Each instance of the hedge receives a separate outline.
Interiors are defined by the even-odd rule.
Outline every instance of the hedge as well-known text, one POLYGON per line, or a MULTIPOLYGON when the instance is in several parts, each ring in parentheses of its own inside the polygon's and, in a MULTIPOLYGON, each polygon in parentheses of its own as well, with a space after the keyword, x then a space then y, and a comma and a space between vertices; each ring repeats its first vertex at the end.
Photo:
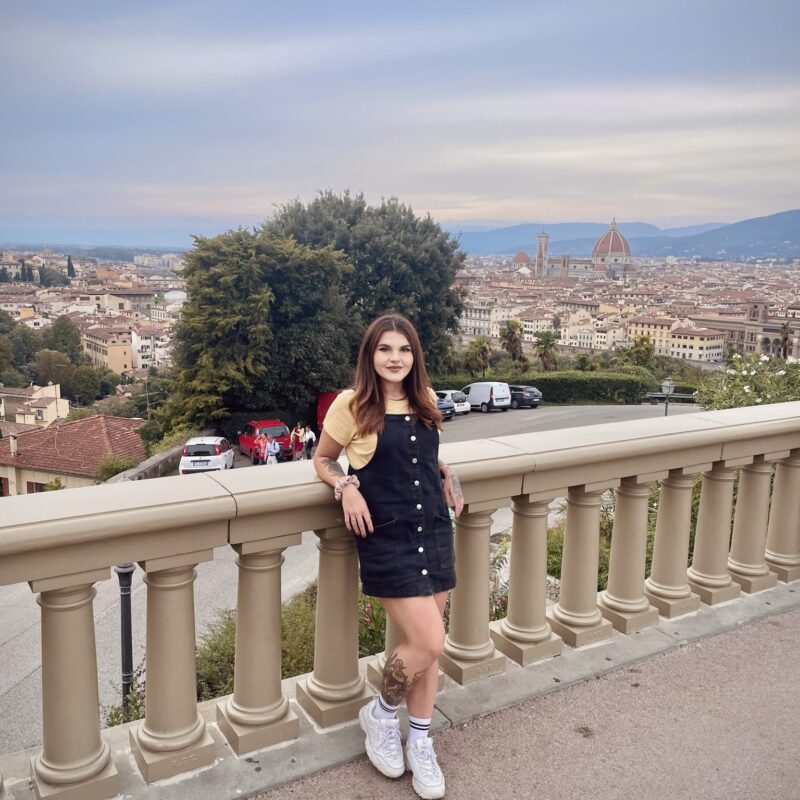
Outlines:
POLYGON ((647 391, 657 388, 644 375, 619 372, 598 372, 563 371, 559 372, 538 373, 534 372, 505 375, 494 374, 486 379, 465 374, 454 374, 446 376, 433 376, 431 380, 435 389, 458 389, 469 384, 486 380, 497 381, 513 384, 534 386, 542 392, 544 402, 558 404, 585 402, 632 404, 640 404, 647 391))

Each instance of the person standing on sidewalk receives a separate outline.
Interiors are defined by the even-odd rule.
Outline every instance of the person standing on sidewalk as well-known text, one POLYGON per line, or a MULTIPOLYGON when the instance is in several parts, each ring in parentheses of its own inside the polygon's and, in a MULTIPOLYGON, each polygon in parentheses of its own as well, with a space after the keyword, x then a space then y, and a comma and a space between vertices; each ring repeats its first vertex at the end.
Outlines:
POLYGON ((293 461, 302 460, 304 457, 304 442, 305 430, 301 423, 298 421, 291 433, 290 437, 290 441, 292 445, 293 457, 293 461))
POLYGON ((407 766, 413 773, 412 785, 420 798, 443 798, 446 786, 429 733, 438 679, 438 659, 444 644, 443 614, 448 593, 456 584, 452 526, 447 505, 453 506, 457 517, 464 506, 458 477, 438 459, 440 415, 426 372, 418 336, 411 322, 399 315, 389 314, 377 318, 365 332, 358 355, 355 388, 341 393, 329 408, 313 461, 319 477, 334 488, 334 497, 342 502, 345 524, 356 536, 363 593, 380 598, 387 613, 403 632, 404 640, 386 659, 379 694, 359 711, 359 722, 364 731, 367 755, 375 767, 389 778, 401 777, 407 766), (404 755, 396 711, 404 700, 409 714, 409 734, 404 755), (337 460, 344 447, 350 465, 346 477, 337 460))
POLYGON ((304 436, 305 458, 310 460, 314 444, 316 441, 316 435, 310 426, 306 426, 304 436))

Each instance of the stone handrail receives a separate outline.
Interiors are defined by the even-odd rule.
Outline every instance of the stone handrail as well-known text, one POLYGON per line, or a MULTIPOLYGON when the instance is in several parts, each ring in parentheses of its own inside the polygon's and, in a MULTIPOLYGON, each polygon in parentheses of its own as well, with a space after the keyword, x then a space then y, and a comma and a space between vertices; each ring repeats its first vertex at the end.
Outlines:
MULTIPOLYGON (((457 586, 452 595, 449 632, 439 665, 454 680, 462 684, 503 672, 509 658, 523 666, 559 653, 564 643, 575 648, 610 637, 612 628, 626 634, 678 615, 800 577, 800 402, 511 436, 444 446, 441 454, 461 475, 467 507, 456 525, 457 586), (507 618, 490 624, 487 600, 491 514, 510 503, 514 512, 507 618), (568 498, 559 602, 548 608, 545 601, 547 512, 550 501, 561 496, 568 498), (601 494, 610 488, 617 492, 608 586, 597 594, 598 538, 601 494), (658 480, 661 488, 651 574, 644 579, 649 488, 658 480), (704 476, 692 564, 687 570, 692 486, 698 473, 704 476), (732 491, 738 468, 740 473, 735 510, 732 491)), ((302 530, 316 531, 320 555, 314 671, 296 683, 296 703, 321 727, 353 719, 371 692, 358 665, 357 562, 352 535, 342 526, 341 511, 307 462, 272 469, 245 469, 7 498, 0 501, 0 584, 28 582, 41 607, 43 746, 31 769, 39 796, 102 798, 118 793, 118 776, 100 728, 92 603, 95 582, 109 578, 112 565, 138 561, 147 582, 147 707, 145 719, 130 730, 131 751, 148 783, 213 763, 216 749, 195 699, 194 566, 213 558, 216 547, 231 546, 237 551, 239 572, 234 693, 217 705, 217 724, 237 755, 298 736, 299 721, 280 683, 280 571, 284 549, 299 544, 302 530)), ((385 641, 389 653, 400 637, 389 623, 385 641)))

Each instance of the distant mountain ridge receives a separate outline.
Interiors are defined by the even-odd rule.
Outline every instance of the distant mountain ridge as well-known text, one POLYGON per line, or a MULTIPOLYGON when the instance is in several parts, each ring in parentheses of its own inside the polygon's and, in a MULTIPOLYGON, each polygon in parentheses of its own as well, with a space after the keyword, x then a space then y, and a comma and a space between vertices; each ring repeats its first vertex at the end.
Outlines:
MULTIPOLYGON (((630 244, 634 256, 695 256, 712 259, 717 258, 774 257, 794 258, 800 256, 800 208, 762 217, 754 218, 728 225, 714 223, 667 229, 640 222, 618 223, 618 227, 630 244)), ((569 254, 575 257, 590 257, 595 242, 608 228, 608 224, 596 223, 562 223, 550 225, 533 223, 482 232, 464 233, 459 238, 462 249, 471 254, 513 254, 521 250, 533 255, 536 250, 536 237, 542 230, 550 234, 549 249, 553 255, 569 254)))

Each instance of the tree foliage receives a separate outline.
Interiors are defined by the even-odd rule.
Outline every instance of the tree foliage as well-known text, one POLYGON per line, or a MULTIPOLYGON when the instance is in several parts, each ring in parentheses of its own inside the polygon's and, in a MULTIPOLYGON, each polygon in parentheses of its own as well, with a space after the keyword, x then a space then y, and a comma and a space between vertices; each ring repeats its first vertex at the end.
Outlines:
POLYGON ((523 337, 522 326, 518 320, 508 320, 501 325, 500 332, 501 345, 510 354, 512 361, 516 362, 523 357, 523 337))
POLYGON ((544 371, 554 371, 557 367, 557 339, 555 334, 550 331, 544 331, 536 334, 534 345, 534 356, 539 359, 544 371))
POLYGON ((65 353, 73 364, 79 364, 82 359, 82 348, 80 332, 70 318, 66 316, 59 316, 54 323, 43 332, 42 341, 45 348, 65 353))
POLYGON ((645 334, 636 337, 630 347, 624 351, 625 358, 632 364, 643 367, 648 368, 652 367, 655 347, 649 335, 645 334))
POLYGON ((429 217, 416 217, 411 208, 395 198, 383 201, 380 206, 368 206, 362 195, 337 195, 329 191, 321 194, 307 205, 297 201, 281 206, 275 218, 266 224, 265 230, 316 248, 327 245, 344 252, 353 269, 344 282, 347 303, 358 325, 364 326, 381 314, 394 311, 405 315, 414 322, 420 336, 428 367, 432 370, 443 368, 450 354, 451 345, 448 332, 455 332, 463 304, 461 296, 453 287, 455 275, 464 258, 456 242, 429 217))
POLYGON ((347 312, 342 285, 349 268, 343 256, 328 247, 314 249, 287 238, 279 238, 267 231, 253 232, 239 229, 211 239, 198 238, 184 269, 188 294, 176 336, 176 366, 172 395, 158 414, 165 427, 219 420, 232 411, 257 408, 309 408, 319 392, 343 387, 348 382, 352 356, 360 330, 354 328, 347 312))
POLYGON ((486 370, 489 365, 491 356, 493 351, 491 341, 488 337, 478 335, 468 344, 464 359, 464 364, 467 369, 473 376, 479 372, 485 377, 486 370))

